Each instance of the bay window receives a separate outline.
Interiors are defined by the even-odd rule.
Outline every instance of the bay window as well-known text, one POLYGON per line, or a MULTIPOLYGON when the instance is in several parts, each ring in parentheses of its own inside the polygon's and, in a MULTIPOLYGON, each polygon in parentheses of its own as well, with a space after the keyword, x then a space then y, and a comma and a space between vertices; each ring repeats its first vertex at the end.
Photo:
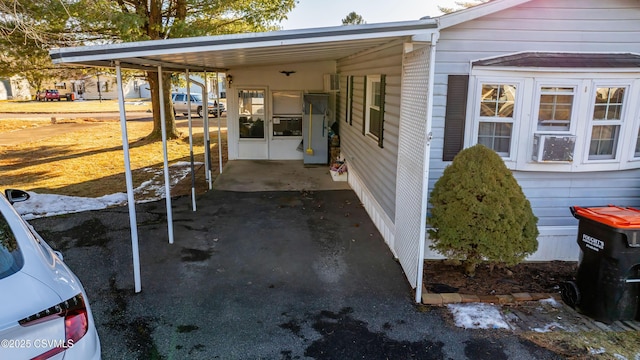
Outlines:
POLYGON ((469 96, 467 138, 466 147, 477 143, 485 145, 501 155, 509 169, 540 171, 603 171, 621 169, 640 168, 640 102, 632 100, 640 98, 640 78, 637 73, 614 72, 610 73, 591 73, 586 70, 571 72, 563 72, 490 70, 484 68, 473 71, 469 79, 473 96, 469 96))

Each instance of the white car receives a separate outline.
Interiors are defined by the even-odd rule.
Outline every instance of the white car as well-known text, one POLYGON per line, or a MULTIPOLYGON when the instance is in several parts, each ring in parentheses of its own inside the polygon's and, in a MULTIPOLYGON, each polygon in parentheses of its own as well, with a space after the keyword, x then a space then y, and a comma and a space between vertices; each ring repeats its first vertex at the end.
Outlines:
POLYGON ((88 360, 101 359, 101 348, 87 296, 79 280, 63 262, 59 253, 54 251, 16 211, 11 204, 29 199, 27 192, 18 190, 5 190, 5 196, 0 195, 0 359, 27 359, 88 360))
MULTIPOLYGON (((189 105, 188 100, 189 98, 186 93, 172 93, 172 102, 175 116, 177 112, 184 115, 188 114, 189 105)), ((203 100, 201 94, 193 93, 195 94, 190 94, 191 101, 190 102, 191 110, 192 114, 196 113, 199 117, 203 117, 203 100)), ((225 110, 224 104, 217 101, 212 102, 208 101, 208 107, 209 113, 216 117, 222 114, 225 110)))

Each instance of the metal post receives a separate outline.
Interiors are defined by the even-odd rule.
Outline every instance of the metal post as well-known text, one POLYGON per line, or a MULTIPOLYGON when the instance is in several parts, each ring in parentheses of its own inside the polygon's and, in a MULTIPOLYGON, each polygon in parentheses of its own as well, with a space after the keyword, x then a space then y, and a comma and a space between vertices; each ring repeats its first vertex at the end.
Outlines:
POLYGON ((218 119, 218 143, 219 165, 219 173, 222 174, 223 168, 222 150, 221 135, 221 123, 220 100, 219 85, 218 86, 219 79, 219 75, 217 71, 215 74, 215 92, 217 100, 218 107, 217 111, 218 119))
POLYGON ((164 105, 164 96, 162 76, 162 66, 158 66, 159 101, 162 138, 164 172, 165 190, 167 217, 168 230, 169 244, 173 244, 174 240, 171 199, 170 186, 170 179, 168 163, 167 138, 166 129, 166 119, 164 105))
POLYGON ((203 99, 204 117, 205 139, 205 163, 208 165, 207 169, 208 177, 208 187, 210 191, 212 188, 212 175, 211 166, 210 143, 209 125, 208 112, 208 103, 207 78, 207 74, 208 73, 204 72, 204 78, 203 99))
POLYGON ((122 141, 124 157, 125 171, 125 175, 130 223, 133 262, 134 280, 134 288, 136 293, 141 292, 141 286, 140 265, 139 254, 138 237, 137 220, 135 204, 132 175, 130 163, 129 145, 128 140, 125 109, 124 102, 124 92, 122 86, 122 78, 120 62, 116 61, 116 68, 118 87, 118 99, 120 118, 122 141))
POLYGON ((195 173, 194 158, 193 143, 192 120, 190 96, 190 85, 191 87, 189 70, 187 68, 186 73, 187 88, 188 114, 188 124, 189 138, 190 156, 191 178, 191 183, 192 187, 191 192, 192 207, 192 211, 196 211, 196 203, 195 180, 195 173))

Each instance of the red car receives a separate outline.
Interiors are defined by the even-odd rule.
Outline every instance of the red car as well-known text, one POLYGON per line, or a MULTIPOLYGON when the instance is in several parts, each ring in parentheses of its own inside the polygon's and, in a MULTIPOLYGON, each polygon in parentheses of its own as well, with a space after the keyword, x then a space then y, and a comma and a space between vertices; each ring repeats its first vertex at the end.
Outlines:
POLYGON ((60 101, 60 95, 58 91, 59 90, 46 90, 42 92, 38 92, 36 98, 39 101, 53 101, 55 100, 60 101))

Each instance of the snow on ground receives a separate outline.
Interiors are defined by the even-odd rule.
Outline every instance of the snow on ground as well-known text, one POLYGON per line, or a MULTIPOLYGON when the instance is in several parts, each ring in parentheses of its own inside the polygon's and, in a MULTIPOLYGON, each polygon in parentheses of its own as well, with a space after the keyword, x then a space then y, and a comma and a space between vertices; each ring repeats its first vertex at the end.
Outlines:
POLYGON ((468 329, 510 329, 498 307, 494 305, 482 303, 467 303, 463 304, 450 304, 447 306, 453 315, 456 326, 468 329))
MULTIPOLYGON (((29 192, 30 199, 23 202, 18 202, 14 204, 15 209, 27 220, 38 218, 92 210, 98 210, 113 206, 121 206, 127 203, 127 193, 118 193, 106 195, 98 198, 88 198, 49 194, 40 194, 33 192, 29 192)), ((145 170, 151 174, 151 178, 134 189, 134 197, 137 203, 155 201, 165 198, 165 190, 163 170, 150 168, 145 170)), ((170 185, 173 186, 190 174, 190 162, 179 162, 170 166, 170 185)))

